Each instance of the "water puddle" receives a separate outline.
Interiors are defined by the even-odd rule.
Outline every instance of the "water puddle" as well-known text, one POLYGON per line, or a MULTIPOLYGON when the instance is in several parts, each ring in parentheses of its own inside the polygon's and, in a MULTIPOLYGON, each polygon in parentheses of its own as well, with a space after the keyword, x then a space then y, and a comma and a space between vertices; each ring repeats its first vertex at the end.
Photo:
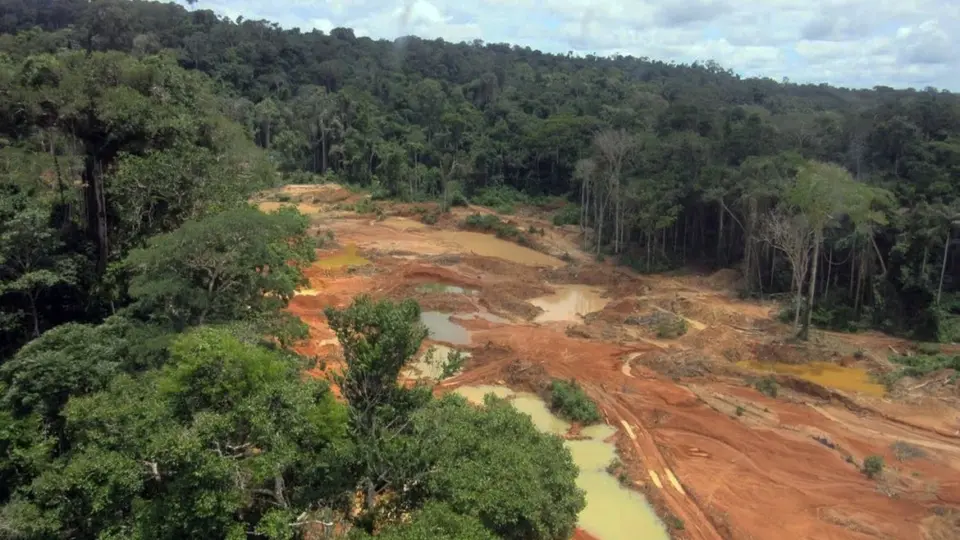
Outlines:
POLYGON ((470 343, 470 333, 464 328, 451 321, 450 314, 433 311, 425 311, 421 313, 421 322, 426 325, 429 331, 429 338, 435 340, 460 345, 466 345, 470 343))
POLYGON ((437 282, 425 283, 417 287, 417 291, 422 293, 449 294, 460 294, 475 295, 479 292, 474 289, 470 289, 458 286, 437 282))
MULTIPOLYGON (((598 540, 633 540, 639 538, 654 540, 665 540, 669 538, 662 525, 642 495, 621 486, 616 478, 605 471, 607 467, 616 457, 615 445, 603 441, 616 432, 612 426, 598 425, 584 429, 581 434, 588 438, 583 440, 565 441, 579 470, 577 485, 586 492, 587 505, 578 517, 578 525, 598 540)), ((516 393, 508 388, 499 386, 461 387, 455 391, 474 403, 482 403, 484 394, 492 393, 500 397, 513 397, 511 403, 518 410, 529 415, 539 430, 560 435, 568 432, 570 424, 552 415, 542 400, 534 394, 516 393)))
POLYGON ((440 230, 438 231, 429 231, 426 236, 455 246, 459 251, 487 257, 494 257, 521 264, 533 266, 545 266, 558 267, 564 264, 561 260, 551 256, 490 235, 467 231, 454 231, 440 230))
POLYGON ((337 254, 321 258, 313 264, 315 266, 321 268, 329 269, 352 266, 362 266, 370 264, 371 261, 357 254, 357 245, 350 244, 337 254))
POLYGON ((829 388, 852 392, 857 392, 876 397, 882 397, 885 392, 885 386, 872 381, 870 375, 864 368, 846 367, 827 362, 813 362, 802 364, 765 363, 749 361, 740 361, 737 365, 751 370, 793 375, 829 388))
MULTIPOLYGON (((437 381, 441 380, 443 373, 443 367, 447 363, 449 354, 457 350, 441 345, 433 345, 422 355, 413 362, 407 365, 403 375, 408 378, 415 379, 427 378, 437 381)), ((469 358, 470 353, 466 352, 459 353, 465 358, 469 358)))
POLYGON ((550 295, 533 299, 529 302, 545 310, 533 320, 537 322, 543 322, 560 321, 575 322, 579 321, 579 316, 602 310, 609 302, 610 298, 600 298, 603 290, 597 287, 581 285, 563 285, 555 287, 556 291, 550 295))

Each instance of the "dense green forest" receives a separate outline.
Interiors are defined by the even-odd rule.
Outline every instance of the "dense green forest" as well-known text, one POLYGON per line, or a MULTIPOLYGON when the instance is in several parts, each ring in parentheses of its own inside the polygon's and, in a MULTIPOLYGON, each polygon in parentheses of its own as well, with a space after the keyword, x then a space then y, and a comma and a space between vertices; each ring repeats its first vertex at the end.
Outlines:
MULTIPOLYGON (((41 68, 82 61, 79 52, 125 53, 114 61, 180 67, 209 75, 202 83, 223 114, 239 126, 236 137, 251 139, 291 182, 334 180, 370 187, 376 195, 414 199, 464 197, 503 208, 542 195, 562 195, 581 208, 569 208, 556 221, 577 223, 586 231, 585 246, 603 256, 614 254, 644 272, 689 265, 711 267, 740 266, 745 276, 744 295, 797 294, 796 304, 813 303, 804 320, 839 330, 873 327, 930 340, 956 340, 960 267, 956 254, 960 160, 960 100, 952 93, 937 90, 849 89, 741 78, 711 62, 689 66, 628 57, 605 58, 553 55, 505 44, 453 43, 409 37, 392 42, 357 38, 345 27, 330 32, 286 30, 266 21, 228 20, 207 11, 154 2, 53 0, 30 2, 4 0, 0 29, 11 83, 23 90, 64 92, 65 83, 41 68), (850 177, 845 194, 823 192, 805 196, 800 191, 836 185, 807 177, 806 186, 798 186, 799 170, 832 163, 839 178, 850 177), (808 212, 822 201, 846 201, 827 210, 814 227, 808 212), (29 65, 31 81, 15 73, 29 65)), ((95 178, 130 176, 132 168, 102 136, 111 126, 68 125, 64 116, 7 112, 4 130, 11 151, 44 152, 58 159, 63 182, 85 181, 86 220, 78 226, 98 251, 94 267, 102 274, 112 256, 137 243, 138 237, 97 240, 122 220, 140 219, 152 225, 136 229, 141 237, 157 229, 157 220, 131 216, 149 209, 99 197, 95 178)), ((76 306, 52 306, 26 292, 17 296, 24 312, 39 311, 25 334, 75 316, 76 306)), ((196 140, 188 152, 218 151, 213 140, 196 140)), ((172 225, 182 209, 164 209, 172 225)), ((70 285, 62 281, 44 287, 57 287, 59 297, 70 285)), ((191 163, 200 168, 210 161, 196 154, 191 163)), ((101 304, 105 296, 99 291, 85 303, 101 304)), ((166 144, 141 131, 146 144, 166 144)), ((209 111, 205 103, 177 105, 209 111)))

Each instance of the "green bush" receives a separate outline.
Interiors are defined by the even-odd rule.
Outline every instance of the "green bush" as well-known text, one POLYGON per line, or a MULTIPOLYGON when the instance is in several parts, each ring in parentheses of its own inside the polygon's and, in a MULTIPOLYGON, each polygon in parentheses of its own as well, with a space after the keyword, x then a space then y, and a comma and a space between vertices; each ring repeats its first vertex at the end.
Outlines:
POLYGON ((581 211, 580 206, 569 204, 561 208, 558 212, 554 214, 552 220, 554 225, 558 226, 579 224, 581 211))
POLYGON ((599 410, 595 403, 590 399, 576 381, 553 380, 549 389, 551 410, 559 416, 570 421, 579 422, 583 424, 590 424, 599 422, 602 418, 599 410))
POLYGON ((941 351, 940 345, 935 343, 921 343, 917 345, 917 350, 920 354, 925 355, 938 355, 941 351))
POLYGON ((754 383, 754 387, 760 392, 768 397, 775 398, 778 396, 779 389, 779 385, 775 379, 768 376, 769 377, 764 377, 758 380, 754 383))
POLYGON ((441 374, 440 379, 446 379, 460 372, 468 357, 463 352, 456 350, 451 350, 448 354, 446 360, 441 367, 441 374))
POLYGON ((884 461, 882 457, 877 455, 870 455, 864 461, 862 471, 868 478, 873 479, 882 473, 884 468, 884 461))
POLYGON ((374 213, 378 210, 378 206, 369 198, 364 198, 357 202, 353 207, 354 211, 359 214, 365 214, 374 213))
POLYGON ((497 215, 476 213, 466 217, 462 223, 462 227, 466 229, 475 230, 486 232, 492 232, 499 238, 512 240, 522 245, 528 246, 532 246, 533 242, 519 229, 515 225, 502 221, 497 215))
POLYGON ((478 191, 471 199, 475 205, 476 204, 496 209, 510 210, 503 213, 512 213, 513 207, 517 205, 530 204, 530 198, 525 194, 509 186, 501 185, 496 187, 486 188, 478 191))
POLYGON ((421 219, 422 222, 429 225, 433 225, 436 224, 439 218, 439 212, 430 212, 422 214, 421 219))
POLYGON ((660 319, 656 325, 656 334, 658 338, 665 339, 671 339, 679 337, 687 333, 688 328, 686 322, 683 318, 676 316, 667 316, 660 319))

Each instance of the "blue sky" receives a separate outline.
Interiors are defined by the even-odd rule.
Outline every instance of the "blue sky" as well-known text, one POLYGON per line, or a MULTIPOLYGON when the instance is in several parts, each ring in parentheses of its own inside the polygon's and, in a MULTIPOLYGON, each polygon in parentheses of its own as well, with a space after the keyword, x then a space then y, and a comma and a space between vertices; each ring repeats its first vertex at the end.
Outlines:
POLYGON ((620 53, 681 62, 711 59, 746 76, 788 77, 795 82, 823 82, 852 87, 893 86, 934 87, 960 90, 960 0, 479 0, 220 0, 199 0, 195 9, 209 9, 232 18, 267 19, 286 27, 327 31, 338 26, 353 28, 358 35, 390 39, 406 34, 457 41, 507 42, 551 52, 607 55, 620 53))

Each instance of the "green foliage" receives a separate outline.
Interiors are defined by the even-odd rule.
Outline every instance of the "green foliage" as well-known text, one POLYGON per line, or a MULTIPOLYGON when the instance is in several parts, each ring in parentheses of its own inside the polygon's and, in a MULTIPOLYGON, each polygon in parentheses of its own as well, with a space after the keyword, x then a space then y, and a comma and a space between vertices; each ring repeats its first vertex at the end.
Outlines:
MULTIPOLYGON (((62 532, 74 537, 97 537, 125 533, 140 538, 224 537, 233 529, 261 528, 287 538, 295 534, 290 525, 296 515, 333 490, 342 489, 329 465, 330 453, 346 434, 346 413, 323 382, 302 379, 297 365, 281 354, 240 342, 223 330, 204 328, 182 336, 172 345, 169 362, 160 370, 149 371, 142 377, 116 376, 104 390, 71 399, 64 412, 66 440, 62 446, 68 449, 20 488, 2 511, 6 529, 16 536, 41 537, 62 532), (283 520, 278 520, 277 507, 283 509, 283 520)), ((28 465, 29 453, 16 457, 28 465)))
POLYGON ((655 326, 656 336, 662 339, 673 339, 685 335, 688 329, 686 321, 681 317, 673 315, 664 316, 659 318, 655 326))
POLYGON ((423 461, 421 470, 428 471, 419 487, 419 497, 447 504, 456 513, 476 518, 500 539, 568 539, 575 527, 577 514, 585 505, 584 494, 575 484, 577 470, 568 451, 557 436, 540 433, 527 415, 517 411, 506 401, 488 396, 484 408, 472 407, 460 396, 448 395, 427 405, 413 416, 412 440, 418 441, 418 454, 423 461))
POLYGON ((442 366, 441 370, 440 379, 446 379, 455 375, 461 371, 468 358, 463 352, 456 350, 451 350, 448 354, 446 360, 442 366))
POLYGON ((769 376, 758 379, 754 382, 754 386, 759 392, 772 398, 777 398, 779 391, 779 385, 774 377, 769 376))
POLYGON ((884 467, 884 461, 882 457, 877 455, 872 455, 865 458, 862 468, 862 473, 868 477, 868 478, 873 479, 882 474, 884 467))
POLYGON ((560 417, 584 424, 596 423, 603 420, 598 407, 575 380, 567 381, 556 379, 551 382, 549 389, 551 410, 560 417))
POLYGON ((300 267, 315 257, 306 235, 309 220, 291 208, 282 208, 273 214, 265 214, 250 206, 219 213, 197 221, 188 222, 174 232, 152 238, 146 248, 132 251, 125 263, 134 275, 130 287, 130 294, 138 303, 140 309, 180 327, 218 321, 236 320, 279 309, 291 298, 296 288, 306 283, 300 267))
MULTIPOLYGON (((375 538, 385 540, 422 540, 426 539, 447 540, 494 540, 498 537, 485 528, 477 518, 456 513, 448 505, 439 503, 428 503, 425 507, 412 515, 409 523, 385 527, 375 538)), ((364 535, 357 535, 358 538, 374 538, 364 535)))
POLYGON ((478 191, 470 198, 473 204, 484 206, 495 209, 498 213, 505 214, 512 214, 515 206, 530 204, 531 200, 527 195, 508 185, 498 185, 500 186, 485 188, 478 191))
POLYGON ((889 359, 894 363, 901 366, 899 369, 886 375, 887 384, 891 384, 903 377, 921 378, 931 373, 945 369, 952 369, 960 373, 960 355, 942 354, 933 354, 931 355, 919 354, 912 356, 891 355, 889 359))
POLYGON ((355 298, 350 306, 344 309, 326 308, 325 314, 343 349, 345 368, 335 379, 347 404, 351 439, 350 459, 365 497, 365 508, 370 519, 376 506, 375 493, 393 487, 399 490, 416 470, 417 463, 404 457, 403 432, 410 414, 431 397, 428 389, 409 390, 399 386, 397 380, 402 368, 415 355, 427 333, 427 328, 419 321, 420 307, 413 299, 397 303, 386 300, 376 302, 364 294, 355 298))
POLYGON ((575 205, 567 204, 554 214, 552 220, 553 224, 557 226, 572 225, 579 224, 581 215, 581 208, 575 205))
POLYGON ((518 228, 514 224, 500 220, 497 216, 490 214, 483 214, 475 213, 468 216, 463 221, 461 225, 464 229, 493 233, 499 238, 511 240, 521 245, 530 246, 534 243, 518 228))

